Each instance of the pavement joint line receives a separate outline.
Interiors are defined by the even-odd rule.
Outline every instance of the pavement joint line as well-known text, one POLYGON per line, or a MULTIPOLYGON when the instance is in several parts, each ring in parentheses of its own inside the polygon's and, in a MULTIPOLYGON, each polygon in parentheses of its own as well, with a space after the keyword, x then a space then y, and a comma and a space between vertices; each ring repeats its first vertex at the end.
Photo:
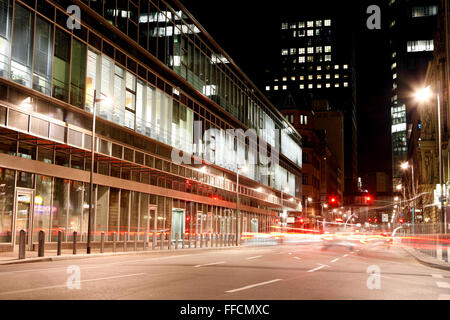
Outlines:
POLYGON ((224 261, 219 261, 221 262, 216 262, 204 264, 200 264, 193 267, 196 268, 204 266, 209 266, 214 265, 223 264, 226 262, 224 261))
POLYGON ((443 275, 439 274, 432 274, 431 276, 434 278, 443 278, 443 275))
POLYGON ((440 288, 450 289, 450 284, 448 282, 444 282, 438 281, 437 280, 436 285, 440 288))
POLYGON ((250 285, 243 287, 226 291, 224 292, 228 293, 232 293, 245 290, 252 288, 269 284, 277 282, 283 280, 281 279, 274 279, 269 281, 257 283, 252 285, 250 285))
POLYGON ((250 260, 255 259, 262 257, 260 254, 259 256, 255 256, 246 258, 246 260, 250 260))
POLYGON ((446 294, 441 294, 438 296, 438 300, 450 300, 450 295, 446 294))
MULTIPOLYGON (((51 286, 42 287, 27 289, 17 290, 5 292, 0 293, 0 295, 6 295, 11 294, 24 293, 42 290, 52 289, 61 288, 67 287, 67 283, 64 284, 51 286)), ((107 277, 90 279, 82 280, 79 281, 80 283, 98 281, 102 280, 106 280, 122 278, 136 276, 144 275, 146 273, 135 273, 137 274, 132 274, 116 276, 107 277)))

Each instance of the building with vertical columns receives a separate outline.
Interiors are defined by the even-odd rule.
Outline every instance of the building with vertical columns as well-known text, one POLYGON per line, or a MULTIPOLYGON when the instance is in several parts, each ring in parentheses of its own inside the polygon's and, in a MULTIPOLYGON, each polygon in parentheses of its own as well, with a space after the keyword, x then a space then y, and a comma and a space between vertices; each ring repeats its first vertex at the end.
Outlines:
POLYGON ((151 0, 132 1, 0 0, 0 250, 13 250, 20 230, 26 230, 29 247, 35 242, 39 231, 44 230, 47 242, 55 242, 59 231, 63 232, 65 241, 71 241, 75 230, 79 241, 86 241, 88 228, 90 163, 94 101, 94 93, 105 100, 97 102, 93 176, 94 186, 92 232, 94 243, 99 241, 102 231, 108 239, 147 241, 149 235, 163 233, 174 241, 176 234, 235 234, 268 231, 277 223, 282 208, 297 209, 302 196, 301 183, 302 154, 301 137, 179 1, 151 0), (81 15, 74 22, 73 11, 67 9, 72 5, 78 6, 81 15), (286 187, 290 200, 281 203, 281 190, 286 187))

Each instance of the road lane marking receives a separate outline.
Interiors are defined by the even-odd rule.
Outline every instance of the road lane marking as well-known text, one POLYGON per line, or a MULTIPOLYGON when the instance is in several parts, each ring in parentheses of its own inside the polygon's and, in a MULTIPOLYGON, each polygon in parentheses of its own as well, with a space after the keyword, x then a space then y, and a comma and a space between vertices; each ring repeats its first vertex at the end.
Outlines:
POLYGON ((446 294, 441 294, 438 296, 438 300, 450 300, 450 295, 446 294))
POLYGON ((292 255, 292 253, 290 252, 287 254, 292 255))
POLYGON ((258 283, 239 288, 226 291, 226 293, 231 293, 240 291, 249 289, 254 287, 261 286, 269 284, 283 280, 281 279, 274 279, 269 281, 258 283))
POLYGON ((294 258, 293 256, 294 259, 301 260, 301 258, 295 256, 294 258))
POLYGON ((194 266, 196 268, 204 266, 209 266, 214 265, 223 264, 226 262, 224 261, 219 261, 221 262, 216 262, 204 264, 201 264, 194 266))
POLYGON ((343 257, 347 257, 348 255, 349 254, 345 254, 344 256, 343 254, 343 257))
POLYGON ((321 269, 325 267, 324 265, 317 267, 307 271, 308 272, 314 272, 321 269))
MULTIPOLYGON (((63 288, 67 288, 67 283, 64 283, 66 284, 50 286, 27 289, 4 292, 0 293, 0 295, 6 295, 11 294, 24 293, 42 290, 50 289, 63 288)), ((139 273, 135 274, 131 274, 118 276, 105 277, 101 278, 88 279, 84 280, 80 280, 80 283, 98 281, 114 279, 129 277, 144 275, 146 273, 139 273)))
POLYGON ((450 284, 446 282, 441 282, 440 281, 436 282, 436 283, 439 288, 443 288, 450 289, 450 284))
POLYGON ((440 274, 432 274, 431 276, 434 278, 442 278, 444 277, 440 274))
POLYGON ((262 257, 260 254, 259 256, 255 256, 246 258, 248 260, 254 259, 262 257))
POLYGON ((340 258, 336 258, 332 260, 329 262, 333 263, 338 261, 339 259, 340 258))

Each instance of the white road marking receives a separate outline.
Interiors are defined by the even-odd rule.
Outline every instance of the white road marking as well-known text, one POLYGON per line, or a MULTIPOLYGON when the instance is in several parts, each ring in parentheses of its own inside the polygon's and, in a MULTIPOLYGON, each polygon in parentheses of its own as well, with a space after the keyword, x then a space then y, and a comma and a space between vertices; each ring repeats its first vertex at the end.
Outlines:
POLYGON ((301 258, 295 256, 294 258, 293 256, 294 259, 301 260, 301 258))
POLYGON ((290 252, 287 254, 292 255, 292 253, 290 252))
POLYGON ((340 259, 338 258, 336 258, 330 261, 331 263, 336 262, 340 259))
MULTIPOLYGON (((63 288, 67 288, 67 284, 65 283, 66 284, 50 286, 34 288, 30 289, 18 290, 0 293, 0 295, 6 295, 11 294, 24 293, 42 290, 50 289, 63 288)), ((84 280, 80 280, 80 282, 89 282, 114 279, 136 276, 144 275, 146 273, 138 273, 136 274, 132 274, 117 276, 106 277, 100 278, 90 279, 84 280)))
POLYGON ((446 294, 441 294, 438 296, 438 300, 450 300, 450 295, 446 294))
POLYGON ((321 266, 315 268, 307 271, 308 272, 313 272, 321 269, 325 267, 325 265, 321 265, 321 266))
POLYGON ((441 282, 440 281, 436 282, 436 283, 439 288, 443 288, 450 289, 450 284, 446 282, 441 282))
POLYGON ((260 254, 259 256, 255 256, 246 258, 248 260, 254 259, 262 257, 260 254))
POLYGON ((255 284, 246 286, 244 287, 239 288, 226 291, 226 293, 231 293, 235 292, 249 289, 254 287, 261 286, 268 284, 269 284, 283 280, 281 279, 275 279, 273 280, 272 280, 255 284))
POLYGON ((440 274, 432 274, 431 276, 434 278, 442 278, 444 277, 440 274))
POLYGON ((343 254, 343 257, 347 257, 348 255, 349 254, 345 254, 344 256, 343 254))
POLYGON ((216 265, 220 264, 224 264, 226 262, 224 261, 219 261, 221 262, 216 262, 204 264, 202 264, 194 266, 196 268, 204 266, 216 265))

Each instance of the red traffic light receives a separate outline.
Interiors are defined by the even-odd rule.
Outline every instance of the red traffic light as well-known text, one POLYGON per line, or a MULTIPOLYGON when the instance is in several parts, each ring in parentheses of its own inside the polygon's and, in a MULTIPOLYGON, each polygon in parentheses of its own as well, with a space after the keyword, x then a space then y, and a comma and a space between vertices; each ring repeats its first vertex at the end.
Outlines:
POLYGON ((304 219, 302 218, 300 218, 299 221, 301 224, 304 223, 304 219))
POLYGON ((330 201, 331 203, 335 203, 336 202, 336 198, 335 197, 331 197, 330 201))
POLYGON ((372 219, 370 218, 368 218, 368 222, 372 222, 372 219))
POLYGON ((366 196, 366 201, 370 202, 372 199, 372 197, 370 196, 366 196))
POLYGON ((378 223, 378 219, 376 217, 374 221, 376 223, 378 223))
POLYGON ((404 219, 400 218, 402 219, 399 219, 400 224, 401 223, 404 223, 404 219))

